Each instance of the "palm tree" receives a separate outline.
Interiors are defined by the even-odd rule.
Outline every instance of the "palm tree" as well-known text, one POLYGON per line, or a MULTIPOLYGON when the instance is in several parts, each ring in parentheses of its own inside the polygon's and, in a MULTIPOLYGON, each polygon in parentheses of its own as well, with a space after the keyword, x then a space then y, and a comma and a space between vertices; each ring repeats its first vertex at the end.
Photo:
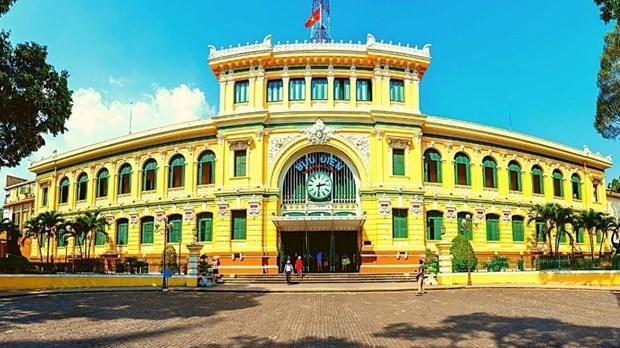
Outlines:
POLYGON ((586 230, 589 236, 590 244, 591 258, 594 259, 594 236, 597 230, 601 228, 601 221, 604 217, 604 213, 596 211, 591 208, 588 210, 583 210, 579 211, 575 218, 575 222, 574 229, 583 228, 586 230))
POLYGON ((13 255, 22 256, 21 251, 19 247, 20 239, 22 235, 21 231, 20 231, 18 226, 7 218, 4 218, 0 224, 0 230, 7 232, 7 250, 9 255, 13 255))
POLYGON ((617 230, 620 226, 620 220, 618 220, 612 216, 603 216, 599 222, 600 225, 596 228, 601 232, 601 239, 599 249, 599 258, 602 258, 603 254, 603 247, 606 237, 609 233, 617 230))
POLYGON ((37 215, 26 222, 24 228, 26 232, 22 240, 21 244, 23 245, 27 239, 33 238, 37 240, 38 247, 39 251, 39 255, 41 264, 43 263, 42 246, 43 242, 44 230, 42 223, 43 222, 38 219, 37 215))
MULTIPOLYGON (((549 250, 553 253, 553 250, 551 242, 551 232, 555 226, 555 219, 554 221, 555 214, 554 212, 555 204, 551 203, 547 203, 543 205, 539 204, 534 205, 529 212, 532 217, 528 218, 527 224, 529 225, 532 221, 541 222, 545 222, 545 228, 544 232, 548 243, 549 250)), ((538 236, 536 233, 536 242, 538 242, 538 236)))
POLYGON ((65 220, 63 219, 61 214, 56 211, 49 211, 38 214, 37 218, 43 226, 45 234, 47 238, 47 245, 46 262, 49 263, 49 259, 50 245, 51 239, 56 235, 58 228, 64 224, 65 220))
POLYGON ((566 207, 556 203, 553 209, 554 215, 553 220, 556 227, 555 252, 559 254, 559 249, 560 239, 563 233, 570 238, 572 247, 574 248, 574 241, 573 236, 568 233, 566 229, 566 225, 574 225, 574 216, 572 208, 566 207))
POLYGON ((86 234, 88 233, 88 227, 83 220, 76 218, 72 219, 74 220, 68 222, 64 228, 68 238, 74 238, 74 247, 77 246, 79 250, 80 257, 84 258, 83 246, 86 238, 86 234))
POLYGON ((97 233, 103 233, 107 238, 108 234, 105 232, 105 228, 108 224, 103 216, 97 211, 93 212, 86 212, 76 218, 76 223, 79 229, 83 234, 84 239, 85 243, 85 257, 88 258, 92 255, 91 252, 94 253, 94 247, 97 233))

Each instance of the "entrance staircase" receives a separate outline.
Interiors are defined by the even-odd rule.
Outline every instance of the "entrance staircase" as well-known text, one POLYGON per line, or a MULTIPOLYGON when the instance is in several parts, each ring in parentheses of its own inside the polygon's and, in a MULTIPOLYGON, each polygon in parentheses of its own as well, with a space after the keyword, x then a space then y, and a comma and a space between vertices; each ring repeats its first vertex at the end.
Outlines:
MULTIPOLYGON (((387 283, 416 282, 415 273, 407 274, 400 273, 394 274, 371 274, 349 273, 310 273, 304 275, 303 279, 299 279, 296 275, 292 275, 292 281, 302 283, 371 283, 376 282, 387 283)), ((285 275, 281 273, 279 274, 251 274, 229 275, 225 275, 221 278, 225 283, 232 284, 241 284, 280 283, 285 282, 285 275)))

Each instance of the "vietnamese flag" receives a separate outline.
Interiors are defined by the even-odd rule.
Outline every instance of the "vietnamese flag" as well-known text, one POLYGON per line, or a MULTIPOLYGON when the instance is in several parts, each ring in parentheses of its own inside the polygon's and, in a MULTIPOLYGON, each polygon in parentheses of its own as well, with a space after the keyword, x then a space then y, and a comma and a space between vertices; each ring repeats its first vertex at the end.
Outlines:
POLYGON ((320 20, 321 16, 321 6, 319 6, 311 15, 306 22, 305 25, 306 28, 313 26, 314 24, 320 20))

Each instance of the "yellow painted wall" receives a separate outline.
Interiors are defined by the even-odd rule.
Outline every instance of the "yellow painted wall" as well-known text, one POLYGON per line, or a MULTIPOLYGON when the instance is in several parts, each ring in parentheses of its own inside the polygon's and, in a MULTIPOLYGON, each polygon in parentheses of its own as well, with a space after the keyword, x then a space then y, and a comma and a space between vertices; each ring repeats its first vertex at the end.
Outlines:
MULTIPOLYGON (((620 272, 614 271, 596 271, 546 272, 529 272, 475 272, 471 273, 472 283, 481 285, 490 284, 538 284, 579 285, 604 286, 620 286, 620 272)), ((465 285, 467 282, 467 273, 452 273, 450 274, 439 274, 437 280, 440 285, 465 285)))
MULTIPOLYGON (((163 279, 159 276, 102 275, 87 275, 89 276, 76 275, 0 275, 0 290, 29 290, 52 289, 81 288, 136 287, 161 287, 163 279)), ((188 276, 174 276, 169 278, 168 285, 171 287, 193 287, 197 286, 197 278, 188 276)))

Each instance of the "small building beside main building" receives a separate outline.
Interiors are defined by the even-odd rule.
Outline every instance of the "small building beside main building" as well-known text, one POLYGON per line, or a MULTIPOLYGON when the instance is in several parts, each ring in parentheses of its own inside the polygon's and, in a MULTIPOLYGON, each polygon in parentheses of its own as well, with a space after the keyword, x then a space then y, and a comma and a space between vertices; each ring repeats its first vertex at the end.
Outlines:
MULTIPOLYGON (((467 235, 481 261, 497 253, 514 259, 547 251, 541 224, 527 223, 531 206, 553 201, 577 209, 607 210, 604 171, 612 166, 610 158, 519 133, 421 113, 419 87, 431 61, 430 46, 414 47, 378 42, 369 34, 365 43, 273 43, 270 35, 258 43, 224 49, 209 48, 208 64, 220 86, 219 113, 213 117, 153 129, 90 145, 32 163, 30 170, 36 174, 36 213, 55 209, 70 218, 86 211, 98 210, 107 218, 109 240, 98 238, 95 252, 98 256, 111 249, 125 256, 137 256, 159 264, 164 243, 164 216, 171 224, 167 242, 187 257, 186 243, 195 241, 203 245, 202 254, 220 258, 221 273, 275 273, 283 256, 302 256, 312 272, 319 250, 328 258, 327 270, 338 270, 335 260, 346 253, 354 262, 349 270, 365 273, 410 272, 428 248, 436 254, 436 242, 452 240, 457 234, 467 235), (470 224, 462 223, 469 216, 470 224)), ((72 240, 53 244, 58 259, 77 255, 72 240)), ((589 249, 588 236, 578 232, 576 248, 586 253, 589 249)), ((35 240, 29 258, 38 258, 35 240)), ((567 242, 562 242, 561 251, 571 251, 567 242)))

